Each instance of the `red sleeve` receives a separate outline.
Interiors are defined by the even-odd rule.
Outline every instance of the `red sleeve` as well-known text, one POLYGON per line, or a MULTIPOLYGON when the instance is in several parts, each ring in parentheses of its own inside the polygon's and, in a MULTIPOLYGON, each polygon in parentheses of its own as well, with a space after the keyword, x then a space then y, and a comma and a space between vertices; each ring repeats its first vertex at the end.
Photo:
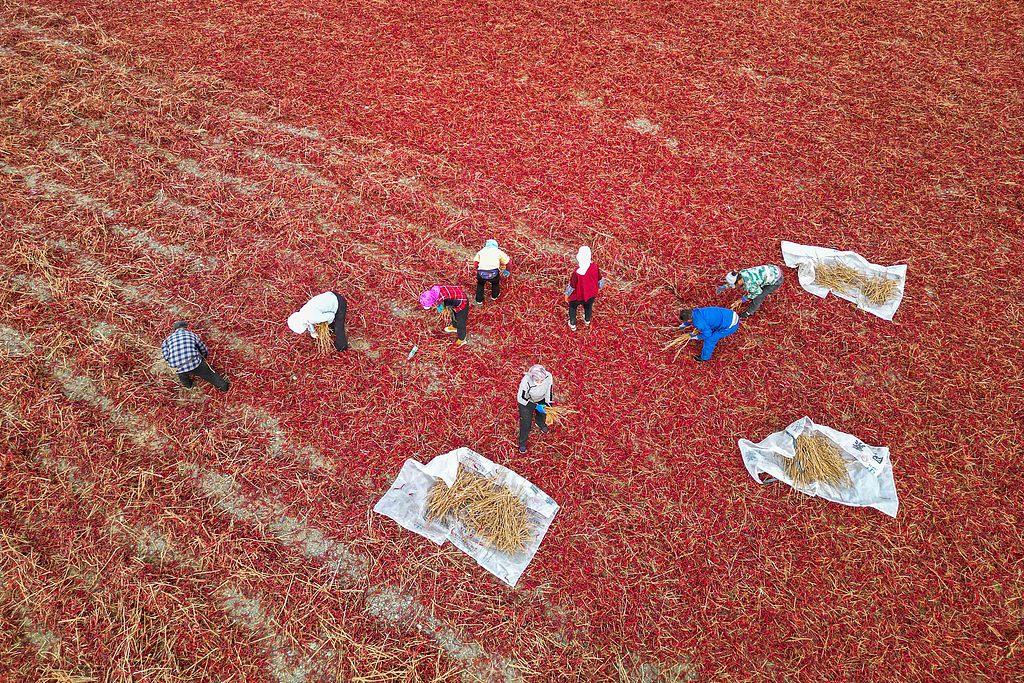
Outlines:
POLYGON ((571 275, 569 285, 573 288, 574 292, 578 287, 578 273, 574 270, 571 275))

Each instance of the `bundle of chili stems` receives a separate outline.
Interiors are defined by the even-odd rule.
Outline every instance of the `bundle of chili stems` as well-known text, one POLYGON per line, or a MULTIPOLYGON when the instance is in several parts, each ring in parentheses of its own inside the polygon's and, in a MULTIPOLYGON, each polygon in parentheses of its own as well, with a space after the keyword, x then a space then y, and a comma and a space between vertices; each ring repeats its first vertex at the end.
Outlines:
POLYGON ((527 507, 520 498, 492 478, 485 478, 466 469, 460 465, 454 484, 450 487, 442 480, 438 480, 429 493, 426 512, 427 520, 445 520, 454 516, 482 539, 502 552, 511 553, 522 551, 530 538, 532 525, 527 507))
POLYGON ((782 458, 784 470, 796 486, 807 486, 812 483, 820 481, 836 488, 846 487, 853 484, 845 461, 838 446, 821 432, 808 431, 797 436, 795 444, 795 454, 793 458, 782 458))
POLYGON ((691 333, 693 332, 693 328, 689 328, 679 336, 668 342, 662 349, 666 351, 672 349, 676 349, 675 353, 673 357, 673 362, 675 362, 679 354, 684 350, 691 339, 691 333))
POLYGON ((454 314, 452 309, 446 306, 439 311, 438 316, 441 322, 446 326, 451 326, 452 324, 454 314))
POLYGON ((547 426, 551 426, 559 422, 565 418, 565 416, 575 411, 573 411, 560 406, 553 406, 549 405, 545 407, 545 423, 547 426))
POLYGON ((316 335, 316 341, 318 350, 321 355, 329 355, 333 348, 333 341, 331 332, 328 323, 325 322, 321 323, 317 323, 314 327, 316 335))
POLYGON ((850 295, 854 289, 859 290, 872 305, 880 306, 891 300, 896 293, 898 284, 896 280, 883 276, 869 276, 864 274, 852 267, 837 261, 819 262, 815 265, 815 282, 834 291, 850 295))

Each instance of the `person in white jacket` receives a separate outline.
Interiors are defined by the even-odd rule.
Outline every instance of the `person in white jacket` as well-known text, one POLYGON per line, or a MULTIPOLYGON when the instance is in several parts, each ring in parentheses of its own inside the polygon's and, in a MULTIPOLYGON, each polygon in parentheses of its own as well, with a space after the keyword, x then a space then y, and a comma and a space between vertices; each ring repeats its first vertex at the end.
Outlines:
POLYGON ((527 453, 527 438, 535 422, 542 434, 546 434, 549 429, 546 423, 546 407, 552 403, 552 396, 553 376, 541 364, 532 365, 522 379, 518 388, 517 401, 519 405, 519 453, 527 453))
POLYGON ((348 346, 345 324, 347 312, 347 300, 336 292, 330 291, 312 297, 302 308, 290 315, 287 322, 290 329, 297 334, 308 332, 315 340, 316 336, 315 325, 327 322, 334 337, 335 348, 338 352, 347 350, 348 346))

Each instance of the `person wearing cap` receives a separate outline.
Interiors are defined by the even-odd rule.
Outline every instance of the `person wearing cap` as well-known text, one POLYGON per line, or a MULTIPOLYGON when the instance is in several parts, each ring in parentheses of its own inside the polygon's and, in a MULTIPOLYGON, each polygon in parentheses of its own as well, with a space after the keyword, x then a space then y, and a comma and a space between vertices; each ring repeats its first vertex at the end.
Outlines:
POLYGON ((592 263, 591 249, 587 246, 581 246, 576 256, 578 267, 573 271, 563 297, 568 304, 568 325, 571 331, 577 331, 577 310, 581 304, 584 309, 584 322, 587 326, 591 324, 594 302, 599 290, 603 287, 604 281, 596 264, 592 263))
POLYGON ((459 286, 443 285, 435 285, 419 295, 419 302, 424 309, 436 308, 440 314, 446 307, 452 311, 452 319, 454 326, 450 324, 445 328, 445 332, 457 333, 456 347, 466 345, 468 318, 468 298, 463 290, 459 286))
POLYGON ((317 338, 316 329, 316 324, 327 323, 334 338, 335 349, 340 352, 347 350, 348 344, 345 323, 347 312, 347 302, 345 298, 333 291, 329 291, 317 295, 313 297, 297 311, 291 314, 287 321, 288 326, 296 335, 306 332, 315 339, 317 338))
POLYGON ((764 265, 736 271, 732 271, 726 274, 725 283, 716 289, 718 294, 727 289, 740 287, 745 292, 738 303, 733 304, 734 308, 749 302, 749 306, 739 315, 744 318, 753 316, 759 309, 765 299, 782 285, 783 279, 782 269, 775 265, 764 265))
POLYGON ((206 361, 209 354, 209 349, 196 334, 188 329, 188 322, 183 320, 175 322, 171 332, 161 344, 161 351, 164 359, 177 373, 180 384, 186 388, 194 388, 193 378, 197 377, 211 384, 222 392, 228 392, 230 382, 217 374, 206 361))
POLYGON ((480 305, 484 303, 485 287, 487 282, 491 282, 491 297, 493 301, 500 297, 500 281, 502 277, 509 277, 507 266, 510 260, 509 256, 499 248, 496 240, 488 239, 482 249, 475 255, 474 260, 476 264, 476 281, 475 304, 480 305))
POLYGON ((552 394, 553 376, 541 365, 535 364, 525 373, 519 385, 517 399, 519 406, 519 432, 518 439, 519 453, 527 453, 527 438, 535 422, 542 434, 548 433, 549 429, 546 423, 546 407, 552 403, 552 394))
POLYGON ((736 332, 739 326, 739 315, 734 311, 726 308, 714 307, 706 307, 694 309, 682 309, 679 315, 681 323, 679 328, 685 330, 693 327, 690 338, 703 341, 702 352, 694 358, 699 361, 709 361, 719 340, 736 332))

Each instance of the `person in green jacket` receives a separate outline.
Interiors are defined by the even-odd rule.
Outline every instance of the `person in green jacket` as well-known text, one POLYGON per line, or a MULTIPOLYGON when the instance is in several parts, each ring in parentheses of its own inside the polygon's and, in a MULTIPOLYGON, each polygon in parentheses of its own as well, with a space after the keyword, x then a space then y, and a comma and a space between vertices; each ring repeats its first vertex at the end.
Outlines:
POLYGON ((744 293, 739 302, 734 303, 732 308, 736 309, 743 304, 749 303, 746 309, 738 315, 743 318, 751 317, 757 312, 766 298, 782 285, 783 279, 782 269, 774 265, 763 265, 736 271, 731 271, 725 275, 725 284, 717 288, 716 292, 720 293, 726 289, 737 288, 743 289, 744 293))

